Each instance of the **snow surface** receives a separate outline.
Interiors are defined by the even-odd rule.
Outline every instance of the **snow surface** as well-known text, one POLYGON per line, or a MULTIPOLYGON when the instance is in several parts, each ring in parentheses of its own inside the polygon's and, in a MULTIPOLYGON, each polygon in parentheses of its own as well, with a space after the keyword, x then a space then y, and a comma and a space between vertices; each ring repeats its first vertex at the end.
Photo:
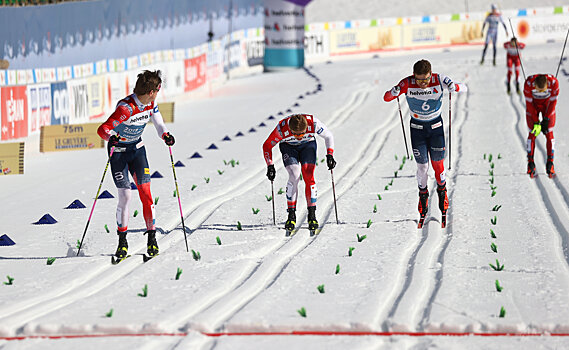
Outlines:
MULTIPOLYGON (((76 243, 83 233, 107 159, 104 149, 40 154, 37 137, 26 141, 25 175, 1 177, 0 186, 2 216, 0 234, 8 234, 17 245, 0 248, 0 277, 13 276, 13 285, 0 285, 0 349, 135 349, 568 349, 569 339, 547 334, 569 334, 569 188, 567 99, 569 66, 564 62, 559 74, 561 93, 557 107, 556 140, 556 179, 548 179, 544 171, 545 137, 539 137, 536 158, 539 176, 532 180, 525 173, 525 109, 520 96, 505 94, 505 52, 499 51, 498 66, 479 65, 480 47, 389 54, 316 64, 305 70, 257 75, 228 82, 210 98, 176 101, 176 123, 168 125, 177 141, 172 152, 185 166, 176 168, 189 247, 202 255, 198 262, 186 251, 168 150, 150 125, 143 135, 152 172, 159 171, 165 178, 152 180, 152 194, 159 199, 156 207, 160 256, 143 265, 146 241, 140 203, 134 192, 130 210, 140 212, 129 224, 129 259, 114 267, 109 263, 117 242, 115 220, 116 199, 98 199, 80 257, 76 257, 76 243), (411 71, 414 61, 428 57, 436 71, 468 84, 468 93, 452 95, 452 137, 449 141, 448 97, 443 106, 451 166, 447 171, 450 205, 447 229, 441 229, 432 171, 430 175, 430 212, 424 229, 418 230, 416 166, 410 159, 403 163, 405 149, 397 104, 382 102, 383 93, 411 71), (331 128, 335 136, 337 167, 333 172, 340 225, 336 223, 331 178, 323 162, 315 170, 319 194, 317 216, 323 231, 316 237, 308 236, 303 184, 300 188, 298 220, 302 227, 294 237, 285 239, 286 198, 277 191, 286 186, 287 176, 275 146, 277 177, 274 184, 277 227, 272 224, 271 188, 262 154, 262 143, 288 108, 295 112, 313 113, 331 128), (291 332, 378 332, 374 335, 284 335, 291 332), (281 335, 209 336, 219 332, 273 332, 281 335), (59 223, 39 226, 31 224, 49 212, 59 223), (87 209, 63 209, 76 199, 82 200, 87 209), (489 266, 497 260, 506 267, 498 273, 489 266), (490 170, 493 163, 495 197, 491 196, 490 170), (479 335, 512 332, 515 337, 479 335), (385 332, 408 332, 423 336, 399 335, 385 332), (436 333, 473 334, 464 336, 443 336, 436 333), (147 284, 148 297, 137 296, 147 284), (178 268, 184 269, 179 280, 174 279, 178 268), (324 89, 315 93, 318 78, 324 89), (504 319, 499 317, 501 306, 507 311, 504 319), (204 158, 188 159, 196 151, 204 158), (57 258, 53 265, 45 264, 49 257, 57 258), (497 254, 490 249, 491 242, 497 244, 497 254), (296 311, 305 307, 306 319, 296 311), (505 289, 496 292, 495 280, 505 289), (214 142, 218 150, 206 149, 214 142), (316 288, 325 285, 324 295, 316 288), (358 243, 357 234, 367 238, 358 243), (112 318, 104 315, 113 308, 112 318)), ((526 74, 555 73, 562 46, 558 43, 527 47, 523 62, 526 74)), ((107 172, 102 188, 116 196, 116 190, 107 172)), ((409 133, 406 102, 402 104, 407 137, 409 133)), ((324 159, 324 143, 319 139, 318 159, 324 159)))

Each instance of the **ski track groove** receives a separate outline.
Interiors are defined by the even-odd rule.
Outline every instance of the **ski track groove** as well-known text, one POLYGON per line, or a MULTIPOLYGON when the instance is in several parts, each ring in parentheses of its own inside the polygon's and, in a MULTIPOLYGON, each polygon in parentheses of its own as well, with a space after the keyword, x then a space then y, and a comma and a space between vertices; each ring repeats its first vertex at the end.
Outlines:
MULTIPOLYGON (((545 174, 545 182, 542 175, 538 175, 533 179, 538 190, 546 210, 550 214, 549 217, 555 230, 558 234, 561 240, 561 250, 566 263, 566 269, 569 268, 569 231, 563 222, 568 222, 569 215, 566 208, 569 206, 569 199, 566 188, 556 176, 552 181, 545 174), (561 209, 557 209, 555 204, 560 202, 565 204, 564 213, 560 213, 561 209), (552 198, 553 192, 558 192, 563 200, 552 198), (553 182, 553 185, 547 184, 553 182)), ((517 120, 515 129, 516 133, 520 140, 523 151, 527 154, 526 144, 527 136, 524 136, 523 131, 519 128, 526 129, 526 123, 522 116, 526 115, 520 111, 524 109, 523 102, 523 96, 520 96, 519 103, 516 103, 516 99, 514 95, 509 99, 516 114, 517 120)), ((542 142, 538 142, 536 137, 536 147, 545 160, 547 158, 546 150, 542 142)))

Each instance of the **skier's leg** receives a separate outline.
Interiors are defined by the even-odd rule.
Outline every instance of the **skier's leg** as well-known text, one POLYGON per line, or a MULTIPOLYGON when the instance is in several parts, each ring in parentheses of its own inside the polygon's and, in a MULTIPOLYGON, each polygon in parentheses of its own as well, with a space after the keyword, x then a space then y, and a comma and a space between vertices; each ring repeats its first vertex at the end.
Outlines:
POLYGON ((148 162, 146 155, 145 147, 144 146, 136 150, 135 158, 131 161, 134 180, 137 184, 139 196, 143 207, 143 214, 147 230, 155 230, 155 209, 150 187, 150 172, 148 162))
POLYGON ((289 209, 296 210, 296 205, 298 194, 298 185, 300 178, 301 171, 301 167, 299 163, 295 163, 285 166, 285 168, 289 175, 286 188, 287 206, 289 209))
POLYGON ((131 191, 130 187, 128 188, 117 188, 118 194, 118 203, 116 213, 116 218, 117 222, 118 232, 126 232, 128 227, 129 215, 129 205, 131 197, 131 191))
POLYGON ((118 232, 125 232, 127 231, 129 215, 128 208, 129 202, 131 197, 130 192, 130 183, 128 174, 129 170, 128 163, 128 155, 124 150, 121 152, 114 152, 110 161, 111 171, 115 185, 118 191, 118 201, 116 213, 117 226, 118 232))
POLYGON ((314 177, 315 164, 302 164, 302 173, 305 184, 305 194, 307 202, 307 207, 316 206, 317 196, 317 190, 314 177))

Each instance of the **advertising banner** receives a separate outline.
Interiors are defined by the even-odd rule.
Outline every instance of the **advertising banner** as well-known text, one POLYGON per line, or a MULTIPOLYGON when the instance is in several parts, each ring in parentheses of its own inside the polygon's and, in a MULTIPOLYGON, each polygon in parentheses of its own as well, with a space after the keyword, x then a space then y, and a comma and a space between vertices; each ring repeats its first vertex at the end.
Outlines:
POLYGON ((330 32, 330 54, 334 55, 363 53, 381 50, 398 49, 401 47, 401 30, 402 26, 384 26, 380 27, 373 27, 357 29, 347 29, 334 31, 330 32))
POLYGON ((309 58, 328 57, 330 50, 329 36, 329 32, 325 31, 319 31, 317 32, 306 32, 304 36, 304 41, 305 57, 309 58))
POLYGON ((70 124, 77 124, 87 122, 89 117, 88 112, 87 85, 87 79, 77 79, 75 80, 68 81, 67 86, 69 94, 70 120, 70 124))
POLYGON ((254 66, 263 64, 264 54, 264 39, 256 37, 254 38, 248 38, 246 41, 247 65, 251 67, 254 66))
POLYGON ((101 76, 94 76, 87 79, 87 85, 88 107, 88 115, 90 120, 102 117, 104 113, 104 78, 101 76))
POLYGON ((173 123, 174 121, 174 102, 162 102, 158 104, 159 111, 162 116, 165 123, 173 123))
POLYGON ((49 84, 41 84, 37 85, 29 85, 27 93, 28 99, 29 134, 33 134, 39 132, 41 126, 50 125, 51 123, 52 110, 51 105, 51 88, 49 84))
POLYGON ((28 137, 28 109, 27 90, 26 86, 14 86, 12 87, 1 87, 1 123, 2 127, 1 134, 1 140, 7 140, 28 137))
POLYGON ((267 0, 265 3, 265 17, 264 21, 265 41, 264 64, 265 70, 288 67, 295 68, 304 66, 304 35, 305 27, 304 6, 297 4, 292 1, 274 0, 267 0))
POLYGON ((184 60, 185 68, 185 80, 184 91, 187 92, 195 89, 205 84, 206 80, 206 54, 202 54, 194 58, 184 60))
POLYGON ((25 146, 24 142, 18 142, 16 143, 4 143, 0 144, 0 175, 5 175, 24 174, 24 150, 25 146))
POLYGON ((484 39, 481 34, 483 21, 452 21, 454 22, 436 23, 430 23, 402 26, 403 36, 402 46, 412 48, 414 47, 445 46, 462 44, 483 43, 484 39))
POLYGON ((184 93, 184 65, 183 61, 177 61, 168 63, 163 66, 162 79, 162 88, 159 94, 159 96, 170 98, 177 95, 184 93))
POLYGON ((51 104, 52 108, 51 119, 51 125, 69 124, 70 120, 69 94, 67 88, 67 82, 60 82, 58 83, 51 83, 51 104))
POLYGON ((229 70, 234 69, 240 66, 241 62, 242 55, 241 44, 241 40, 237 39, 238 40, 232 40, 230 44, 225 46, 224 53, 225 57, 224 61, 225 63, 224 68, 224 72, 227 72, 229 70))
POLYGON ((569 16, 557 15, 544 17, 518 17, 512 18, 512 24, 519 40, 523 43, 557 41, 564 41, 569 27, 569 16))
POLYGON ((61 125, 44 126, 41 128, 40 139, 40 152, 68 151, 71 150, 80 150, 96 148, 103 148, 105 145, 103 139, 100 138, 97 133, 97 129, 100 124, 98 123, 91 123, 87 124, 61 125))
POLYGON ((209 43, 207 52, 206 56, 207 70, 207 81, 211 81, 216 79, 220 77, 223 73, 223 53, 221 49, 220 41, 214 41, 209 43))
POLYGON ((105 97, 106 105, 109 111, 114 111, 119 100, 120 100, 127 96, 126 81, 126 77, 125 73, 112 73, 106 75, 106 90, 105 97))

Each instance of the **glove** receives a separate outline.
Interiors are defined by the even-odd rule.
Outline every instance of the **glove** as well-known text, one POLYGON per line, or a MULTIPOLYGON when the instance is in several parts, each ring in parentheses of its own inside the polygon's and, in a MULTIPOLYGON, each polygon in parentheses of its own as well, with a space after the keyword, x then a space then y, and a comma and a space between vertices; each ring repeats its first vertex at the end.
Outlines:
POLYGON ((113 147, 118 145, 119 141, 120 141, 118 137, 116 135, 112 135, 112 137, 111 135, 108 141, 109 145, 113 146, 113 147))
POLYGON ((168 132, 167 132, 163 134, 162 137, 165 142, 165 144, 169 146, 173 146, 175 144, 175 140, 173 136, 168 132))
POLYGON ((400 95, 400 90, 401 90, 399 86, 397 85, 398 86, 394 86, 391 90, 391 92, 392 96, 396 97, 400 95))
POLYGON ((269 180, 272 181, 274 180, 276 176, 276 172, 275 168, 273 164, 267 166, 267 173, 266 175, 269 180))
POLYGON ((328 154, 327 153, 326 158, 328 169, 329 170, 330 170, 334 169, 336 165, 336 161, 334 159, 332 155, 328 154))
POLYGON ((540 134, 542 127, 540 123, 535 123, 533 127, 533 130, 531 131, 535 136, 536 137, 540 134))
POLYGON ((549 124, 550 121, 549 118, 543 118, 541 122, 541 129, 542 129, 544 133, 546 133, 548 132, 549 124))

